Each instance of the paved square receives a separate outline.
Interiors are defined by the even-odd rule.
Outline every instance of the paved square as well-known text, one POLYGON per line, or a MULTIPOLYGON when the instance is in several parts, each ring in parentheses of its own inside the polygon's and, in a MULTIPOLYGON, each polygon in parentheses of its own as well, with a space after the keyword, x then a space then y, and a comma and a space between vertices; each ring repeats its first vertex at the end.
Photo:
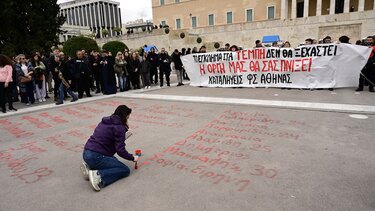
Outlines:
POLYGON ((369 115, 367 120, 349 118, 348 113, 267 108, 259 106, 167 101, 119 97, 94 100, 85 103, 73 104, 17 115, 0 118, 0 171, 1 187, 0 210, 204 210, 374 210, 375 155, 374 130, 374 115, 369 115), (94 192, 88 182, 82 179, 78 166, 82 160, 82 147, 102 117, 111 114, 119 104, 125 104, 132 108, 133 112, 129 120, 133 136, 126 141, 128 151, 132 152, 136 149, 142 149, 142 155, 138 170, 134 170, 133 162, 124 161, 132 170, 131 175, 105 188, 99 192, 94 192))

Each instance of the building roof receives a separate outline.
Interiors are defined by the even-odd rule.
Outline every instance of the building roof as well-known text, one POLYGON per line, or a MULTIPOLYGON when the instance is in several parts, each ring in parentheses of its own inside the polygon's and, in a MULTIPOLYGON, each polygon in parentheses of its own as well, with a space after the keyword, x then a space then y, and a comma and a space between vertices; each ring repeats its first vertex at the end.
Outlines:
POLYGON ((109 3, 114 4, 119 6, 120 4, 119 2, 111 0, 73 0, 71 1, 70 1, 59 4, 61 9, 64 9, 79 6, 95 3, 103 2, 104 3, 109 3))

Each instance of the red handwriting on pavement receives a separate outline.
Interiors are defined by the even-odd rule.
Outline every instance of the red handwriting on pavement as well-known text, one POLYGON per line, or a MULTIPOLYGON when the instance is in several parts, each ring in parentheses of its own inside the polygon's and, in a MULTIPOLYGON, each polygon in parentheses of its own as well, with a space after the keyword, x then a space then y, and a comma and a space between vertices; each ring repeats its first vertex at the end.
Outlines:
POLYGON ((80 106, 73 107, 78 110, 92 113, 97 114, 103 113, 105 111, 95 108, 93 108, 90 106, 78 105, 80 106))
POLYGON ((198 165, 190 167, 190 166, 182 161, 178 160, 173 160, 166 158, 165 159, 163 154, 156 154, 150 158, 146 161, 139 165, 139 167, 153 162, 160 166, 164 168, 166 167, 175 169, 179 171, 183 171, 197 176, 198 178, 209 182, 214 185, 223 184, 233 184, 236 189, 240 192, 245 191, 252 182, 248 179, 241 178, 237 177, 234 177, 228 174, 223 173, 219 170, 210 170, 207 165, 198 165))
POLYGON ((172 168, 179 171, 183 171, 197 176, 202 179, 215 185, 220 184, 224 185, 229 184, 238 191, 242 192, 250 187, 252 182, 256 180, 272 180, 277 178, 279 174, 279 170, 271 164, 261 164, 262 157, 267 158, 273 152, 272 143, 282 141, 280 140, 293 141, 299 140, 301 136, 295 128, 305 126, 304 121, 294 120, 279 120, 261 112, 238 112, 226 109, 223 113, 192 134, 181 140, 167 147, 162 151, 140 163, 139 167, 143 167, 152 164, 156 165, 163 168, 172 168), (281 125, 288 128, 291 128, 291 130, 280 127, 281 125))
POLYGON ((77 118, 81 118, 86 119, 94 117, 92 116, 78 111, 73 108, 60 108, 59 110, 62 112, 71 116, 73 116, 77 118))
POLYGON ((51 144, 60 149, 76 152, 83 152, 84 146, 84 144, 72 144, 69 142, 63 139, 63 135, 59 134, 51 136, 50 136, 46 138, 45 137, 45 141, 51 144))
POLYGON ((11 122, 7 119, 3 119, 1 120, 0 121, 1 129, 5 130, 6 131, 15 137, 18 138, 28 137, 34 134, 33 132, 27 131, 20 128, 22 125, 21 123, 15 123, 11 122))
POLYGON ((201 117, 198 113, 193 111, 193 109, 187 108, 180 106, 176 105, 172 105, 166 106, 156 104, 142 110, 140 111, 145 111, 149 112, 153 114, 159 114, 169 116, 176 116, 186 118, 199 118, 201 117))
POLYGON ((106 101, 102 101, 94 102, 94 103, 101 106, 112 107, 116 107, 120 105, 126 105, 130 108, 134 109, 138 108, 138 104, 127 100, 126 101, 110 100, 104 100, 106 101))
POLYGON ((59 124, 68 123, 69 121, 64 119, 60 116, 52 115, 50 113, 46 112, 43 112, 38 115, 53 122, 59 124))
POLYGON ((51 125, 44 122, 37 118, 31 116, 25 115, 20 118, 27 121, 36 127, 40 129, 44 129, 53 127, 51 125))
POLYGON ((34 170, 30 170, 29 163, 38 159, 38 155, 47 151, 47 150, 37 146, 35 141, 21 144, 19 148, 11 148, 4 150, 0 150, 0 164, 2 164, 8 168, 11 174, 10 176, 18 179, 22 181, 27 184, 31 183, 35 183, 41 180, 41 179, 50 175, 54 172, 46 167, 38 168, 34 170), (16 154, 22 154, 22 157, 17 157, 16 154), (22 151, 22 153, 19 152, 22 151))

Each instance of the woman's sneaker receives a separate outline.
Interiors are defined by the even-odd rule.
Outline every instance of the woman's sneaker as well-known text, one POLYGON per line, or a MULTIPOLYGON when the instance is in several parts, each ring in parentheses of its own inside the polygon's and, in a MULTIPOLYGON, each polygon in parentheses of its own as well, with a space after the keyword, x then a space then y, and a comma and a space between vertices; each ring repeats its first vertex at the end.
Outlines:
POLYGON ((98 171, 96 170, 90 170, 89 173, 89 179, 95 191, 99 191, 101 190, 102 182, 101 178, 98 171))
POLYGON ((90 169, 88 165, 84 162, 80 165, 80 169, 84 179, 87 180, 89 180, 89 173, 90 169))

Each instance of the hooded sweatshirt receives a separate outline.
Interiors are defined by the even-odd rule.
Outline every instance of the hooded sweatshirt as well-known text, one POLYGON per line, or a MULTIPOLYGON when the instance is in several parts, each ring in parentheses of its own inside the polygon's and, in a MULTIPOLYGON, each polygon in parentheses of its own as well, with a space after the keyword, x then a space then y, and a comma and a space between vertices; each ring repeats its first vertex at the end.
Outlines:
POLYGON ((125 135, 128 130, 128 128, 124 126, 122 122, 120 117, 116 115, 111 116, 103 118, 96 128, 93 134, 88 140, 84 148, 107 156, 112 156, 116 153, 121 157, 127 160, 133 161, 134 159, 133 155, 127 152, 126 148, 125 139, 125 135))

